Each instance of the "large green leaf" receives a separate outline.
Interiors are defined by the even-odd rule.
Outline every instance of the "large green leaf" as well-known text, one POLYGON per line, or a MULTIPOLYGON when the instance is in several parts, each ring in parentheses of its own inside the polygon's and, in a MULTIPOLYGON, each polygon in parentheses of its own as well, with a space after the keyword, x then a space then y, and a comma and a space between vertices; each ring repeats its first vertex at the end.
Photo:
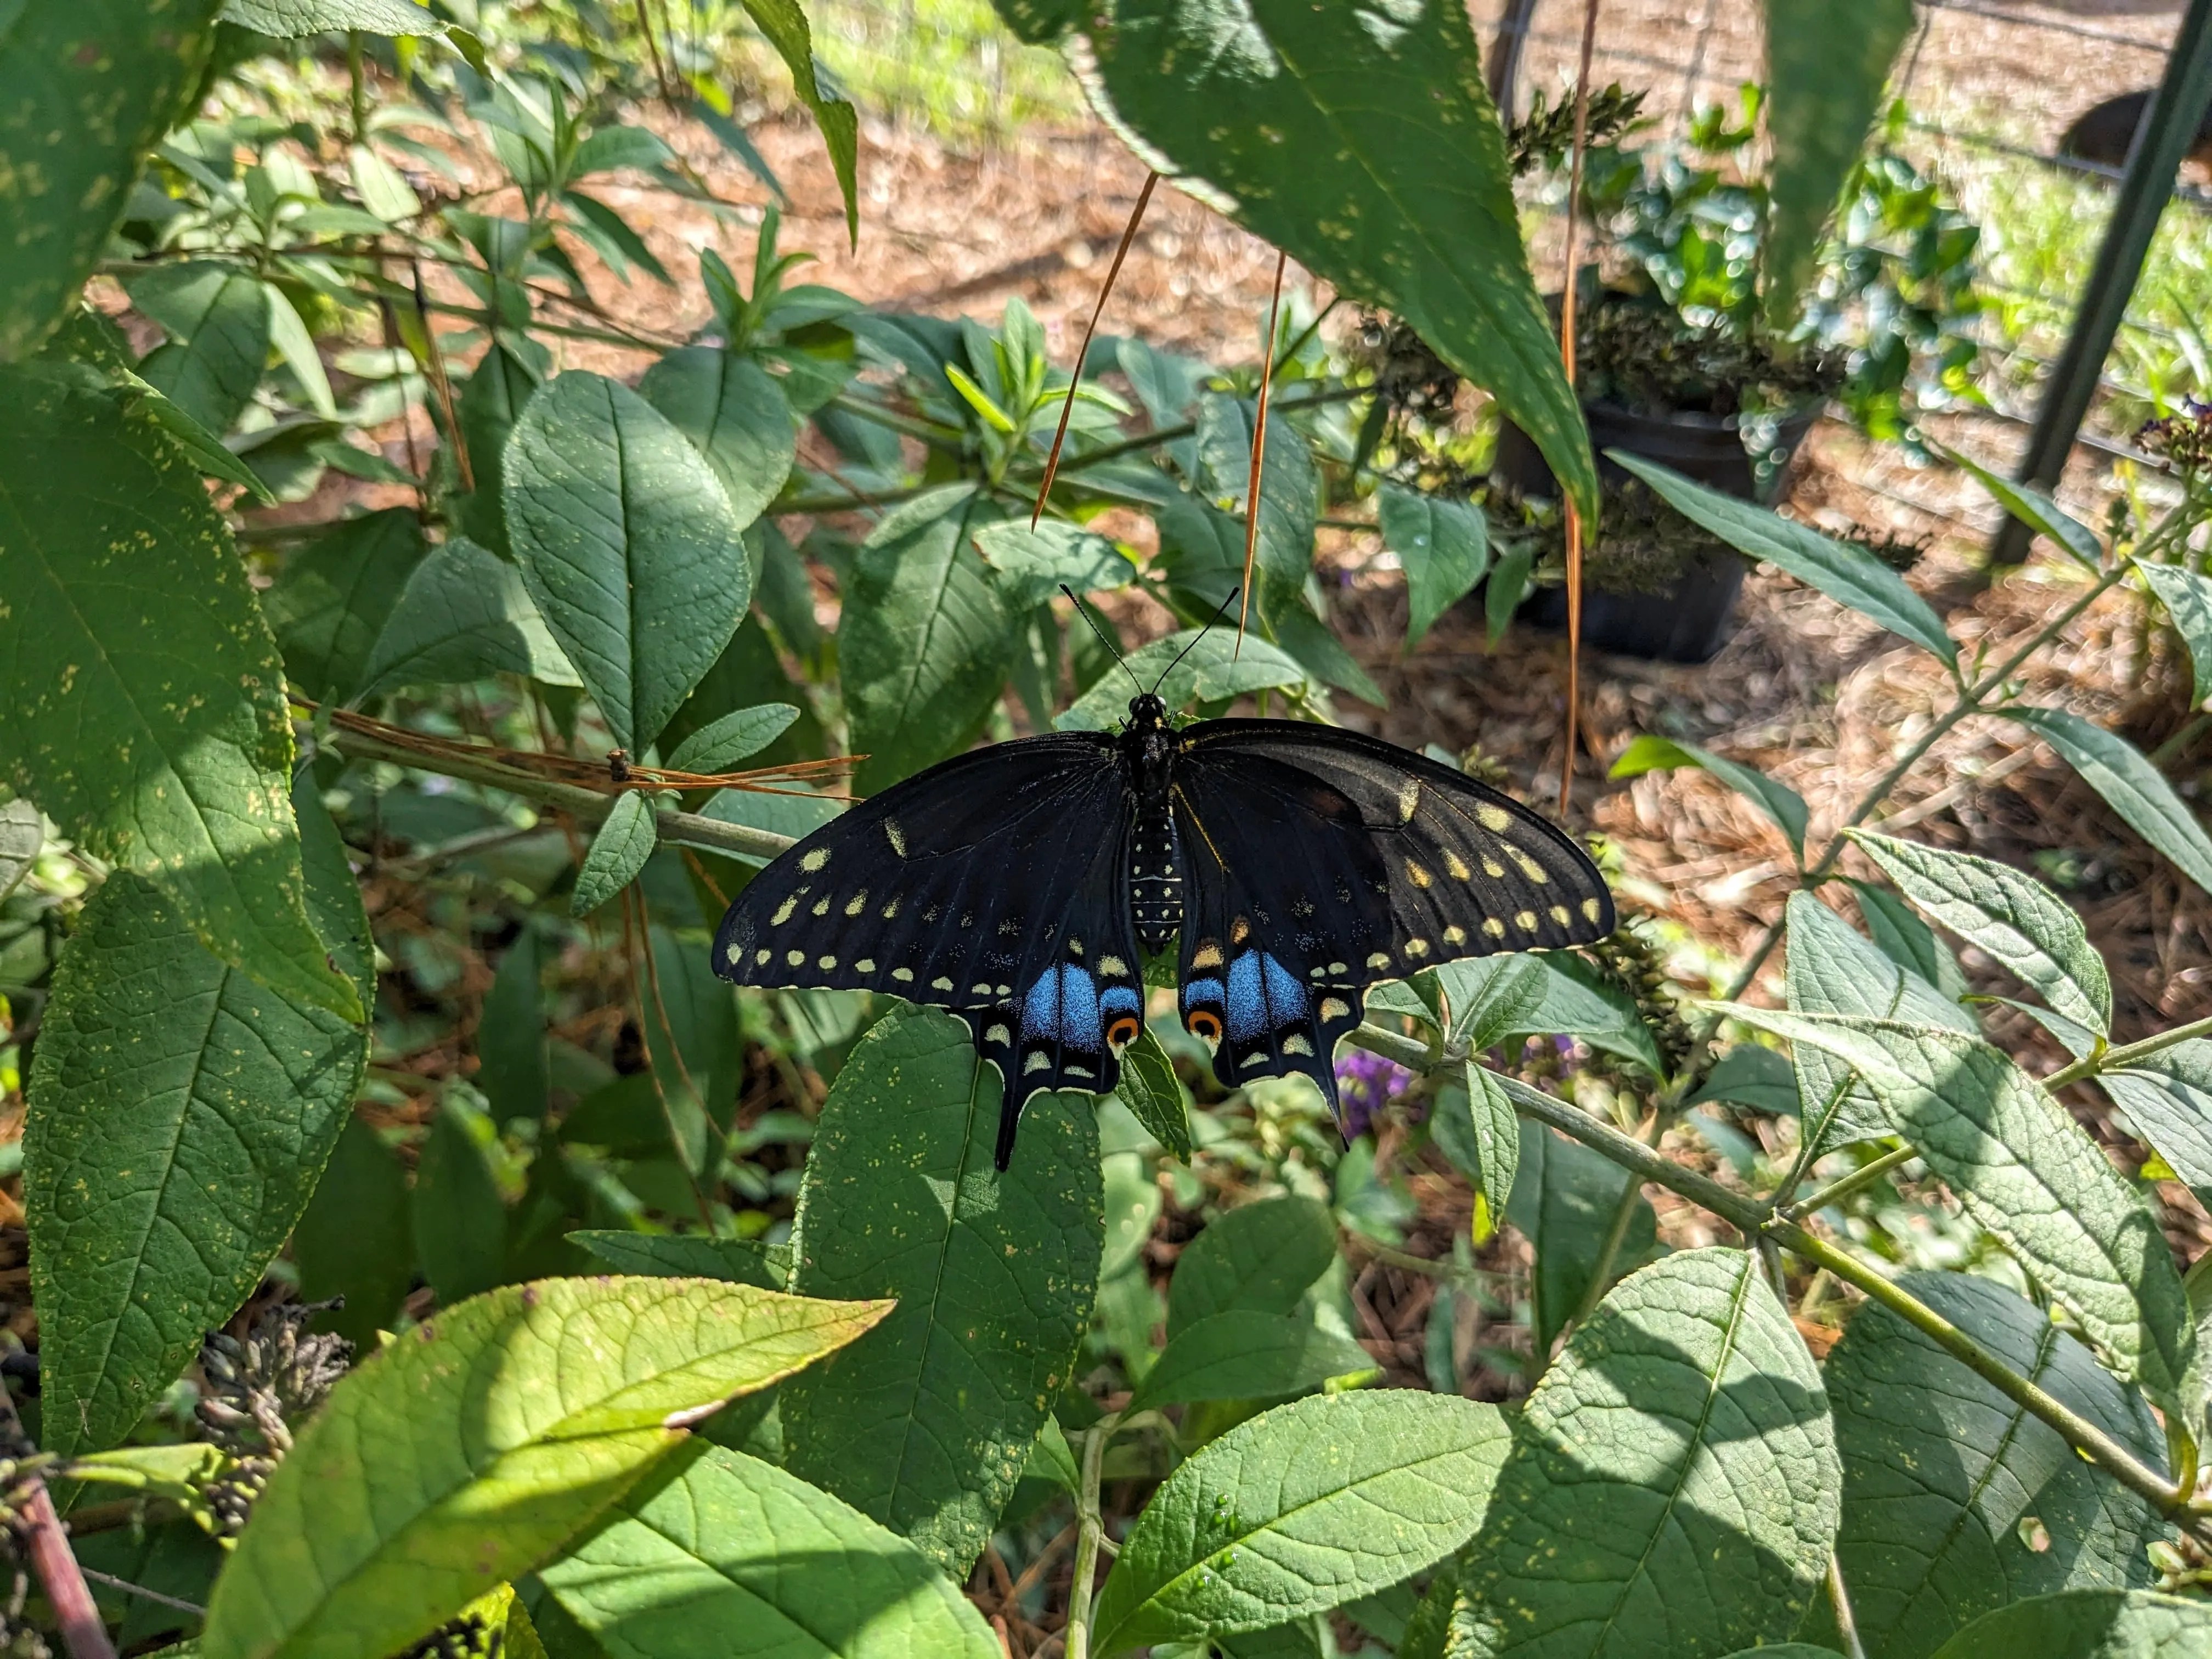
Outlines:
POLYGON ((363 690, 372 654, 407 581, 428 551, 414 511, 394 507, 349 520, 310 543, 289 559, 276 584, 263 596, 263 606, 281 648, 289 678, 314 700, 344 702, 363 690))
POLYGON ((696 446, 724 486, 735 522, 741 527, 751 524, 782 488, 795 458, 797 427, 781 386, 746 354, 703 347, 685 347, 662 356, 641 379, 637 391, 696 446))
POLYGON ((1078 593, 1122 587, 1135 579, 1135 568, 1108 537, 1063 520, 1046 519, 1034 527, 1018 522, 994 524, 982 528, 975 538, 980 554, 1015 592, 1015 604, 1032 606, 1049 602, 1063 583, 1078 593))
POLYGON ((122 216, 144 155, 179 116, 181 102, 198 82, 210 49, 219 0, 94 0, 88 5, 12 5, 0 30, 0 221, 9 228, 0 252, 0 363, 28 356, 76 304, 80 289, 122 216))
POLYGON ((839 638, 842 681, 852 723, 852 748, 867 757, 853 774, 856 792, 868 794, 968 746, 1000 697, 1013 659, 1020 618, 970 543, 973 535, 1000 515, 971 485, 956 483, 923 496, 887 516, 860 550, 847 589, 839 638))
POLYGON ((499 672, 518 673, 549 684, 574 685, 578 677, 536 609, 515 567, 467 538, 454 538, 430 551, 409 574, 371 649, 355 700, 399 687, 468 683, 499 672))
POLYGON ((2154 1213, 2063 1107, 2002 1052, 1975 1036, 1939 1027, 1840 1015, 1815 1016, 1729 1006, 1728 1012, 1800 1044, 1820 1047, 1856 1069, 1892 1122, 1960 1197, 1970 1217, 1996 1236, 2078 1322, 2116 1372, 2139 1381, 2160 1408, 2193 1420, 2203 1406, 2203 1383, 2185 1292, 2154 1213))
POLYGON ((1677 1254, 1625 1279, 1576 1332, 1528 1400, 1482 1528, 1469 1551, 1455 1622, 1491 1632, 1489 1650, 1506 1654, 1669 1659, 1789 1638, 1822 1581, 1838 1520, 1842 1475, 1820 1374, 1752 1253, 1711 1247, 1677 1254))
POLYGON ((1845 6, 1823 0, 1765 0, 1767 79, 1766 126, 1771 147, 1767 178, 1771 202, 1763 250, 1763 300, 1769 319, 1784 333, 1796 323, 1796 297, 1813 273, 1820 236, 1881 104, 1892 62, 1914 25, 1912 0, 1856 0, 1845 6))
POLYGON ((1912 902, 1938 922, 2039 990, 2055 1010, 2107 1035, 2112 1003, 2109 976, 2078 915, 2050 890, 2018 870, 1972 855, 1907 842, 1864 830, 1850 830, 1850 835, 1912 902))
POLYGON ((358 1018, 362 1005, 355 987, 331 963, 307 915, 289 790, 292 744, 277 653, 225 527, 198 477, 149 416, 124 396, 76 389, 38 375, 0 370, 0 686, 7 690, 8 717, 0 722, 0 773, 88 850, 157 884, 172 911, 214 954, 289 999, 358 1018))
MULTIPOLYGON (((1515 1182, 1507 1199, 1506 1216, 1528 1241, 1536 1256, 1530 1284, 1533 1328, 1538 1348, 1546 1353, 1588 1296, 1589 1283, 1619 1206, 1634 1179, 1601 1154, 1553 1132, 1532 1132, 1521 1136, 1515 1182)), ((1611 1272, 1618 1277, 1658 1254, 1656 1214, 1649 1200, 1638 1195, 1611 1272)), ((1508 1098, 1528 1086, 1502 1073, 1490 1075, 1508 1098)))
POLYGON ((1335 1255, 1337 1229, 1327 1206, 1313 1199, 1286 1195, 1231 1209, 1210 1223, 1178 1255, 1170 1289, 1167 1328, 1170 1339, 1200 1319, 1234 1310, 1254 1310, 1282 1315, 1294 1312, 1307 1289, 1326 1271, 1335 1255))
MULTIPOLYGON (((1964 1009, 1879 950, 1809 893, 1793 893, 1785 908, 1787 1005, 1802 1012, 1855 1014, 1948 1026, 1972 1036, 1978 1029, 1964 1009)), ((1821 1049, 1801 1048, 1791 1057, 1798 1081, 1805 1144, 1827 1148, 1887 1136, 1893 1130, 1863 1082, 1845 1083, 1851 1069, 1821 1049)))
POLYGON ((205 1659, 366 1659, 399 1651, 480 1595, 531 1570, 577 1535, 715 1404, 775 1382, 862 1334, 887 1311, 881 1303, 825 1303, 695 1279, 600 1278, 512 1285, 467 1303, 383 1348, 342 1381, 270 1480, 215 1592, 200 1651, 205 1659))
POLYGON ((137 373, 209 431, 219 436, 230 429, 259 385, 272 341, 271 310, 268 294, 258 279, 244 268, 216 261, 191 260, 154 266, 131 283, 132 306, 161 325, 169 339, 139 362, 137 373))
POLYGON ((832 1496, 763 1461, 716 1446, 704 1446, 620 1501, 611 1521, 540 1576, 567 1610, 612 1659, 996 1659, 1001 1647, 978 1611, 912 1545, 832 1496))
MULTIPOLYGON (((1889 1310, 1871 1302, 1858 1310, 1824 1368, 1844 1468, 1844 1520, 1837 1547, 1862 1640, 1887 1659, 1922 1659, 1978 1613, 2027 1597, 2067 1589, 2138 1587, 2154 1577, 2143 1551, 2164 1529, 2150 1504, 2076 1457, 2060 1435, 1889 1310)), ((2164 1462, 2163 1437, 2149 1410, 2041 1310, 1990 1279, 1954 1273, 1916 1273, 1900 1285, 2069 1407, 2158 1468, 2164 1462)), ((1827 1634, 1827 1613, 1808 1634, 1827 1634)))
POLYGON ((1354 1341, 1300 1317, 1247 1307, 1233 1309, 1197 1319, 1173 1337, 1133 1392, 1126 1409, 1132 1412, 1204 1401, 1279 1398, 1310 1391, 1334 1379, 1372 1374, 1376 1369, 1370 1356, 1354 1341))
POLYGON ((1336 288, 1402 315, 1449 365, 1494 394, 1508 418, 1530 434, 1591 520, 1597 512, 1597 481, 1578 404, 1561 371, 1558 345, 1536 293, 1517 224, 1502 133, 1465 10, 1435 0, 1376 9, 1272 0, 1224 5, 1198 0, 1123 0, 1084 10, 1024 0, 999 0, 1002 15, 1032 36, 1082 28, 1074 57, 1093 97, 1151 162, 1187 190, 1206 198, 1336 288))
POLYGON ((1104 1656, 1139 1645, 1260 1630, 1330 1609, 1401 1581, 1453 1551, 1479 1528, 1511 1437, 1497 1407, 1405 1390, 1316 1396, 1266 1413, 1213 1441, 1176 1470, 1130 1531, 1097 1602, 1095 1651, 1104 1656))
POLYGON ((2013 707, 2002 712, 2041 736, 2141 836, 2201 888, 2212 893, 2212 842, 2197 815, 2154 765, 2125 738, 2064 709, 2013 707))
POLYGON ((629 387, 595 374, 571 370, 532 396, 516 422, 505 457, 504 507, 507 532, 532 600, 597 703, 617 745, 640 756, 716 660, 746 611, 750 582, 738 520, 714 471, 667 417, 629 387))
MULTIPOLYGON (((365 1031, 316 1005, 288 1000, 212 956, 150 884, 120 870, 95 894, 63 957, 35 1054, 24 1136, 24 1179, 40 1320, 46 1447, 65 1455, 117 1443, 197 1352, 206 1330, 222 1325, 252 1293, 304 1209, 349 1114, 368 1052, 365 1031)), ((309 897, 325 936, 365 996, 371 991, 368 924, 336 831, 310 790, 301 792, 309 897)))
POLYGON ((303 1299, 318 1301, 342 1296, 345 1304, 320 1316, 322 1324, 352 1341, 361 1352, 374 1347, 379 1330, 392 1326, 416 1275, 409 1188, 398 1159, 375 1129, 356 1115, 346 1122, 313 1196, 294 1233, 292 1249, 303 1299))
POLYGON ((1607 451, 1609 458, 1651 486, 1671 507, 1747 556, 1771 562, 1791 576, 1950 663, 1959 652, 1936 612, 1905 581, 1902 576, 1862 546, 1833 539, 1763 507, 1722 494, 1648 459, 1622 451, 1607 451))
POLYGON ((1444 612, 1474 589, 1488 568, 1490 556, 1486 520, 1479 506, 1384 483, 1378 492, 1378 526, 1385 546, 1396 555, 1406 576, 1409 610, 1405 643, 1410 650, 1444 612))
POLYGON ((2212 1648, 2212 1608, 2203 1601, 2145 1591, 2074 1590, 2016 1603, 1983 1616, 1939 1650, 1936 1659, 2197 1659, 2212 1648))
POLYGON ((788 1468, 909 1538, 931 1560, 962 1575, 984 1547, 1053 1401, 1071 1381, 1079 1336, 1088 1327, 1103 1226, 1097 1134, 1088 1097, 1053 1093, 1030 1101, 1010 1170, 993 1169, 1001 1089, 995 1069, 977 1062, 966 1027, 939 1010, 904 1009, 877 1023, 847 1058, 825 1104, 801 1189, 794 1288, 806 1294, 899 1298, 878 1334, 782 1390, 788 1468))

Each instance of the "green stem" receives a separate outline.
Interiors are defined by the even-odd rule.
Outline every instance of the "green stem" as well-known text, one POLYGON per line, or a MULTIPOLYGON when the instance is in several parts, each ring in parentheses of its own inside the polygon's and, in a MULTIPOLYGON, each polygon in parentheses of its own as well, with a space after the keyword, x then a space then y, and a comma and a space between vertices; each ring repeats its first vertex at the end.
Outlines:
POLYGON ((1793 1219, 1826 1209, 1875 1182, 1892 1171, 1920 1155, 1916 1148, 1906 1145, 1883 1154, 1866 1164, 1805 1198, 1780 1206, 1778 1212, 1793 1219))
POLYGON ((356 144, 366 143, 368 129, 367 100, 362 33, 357 28, 346 31, 346 52, 349 77, 352 142, 356 144))
POLYGON ((2106 1048, 2075 1061, 2041 1080, 2046 1089, 2054 1091, 2084 1078, 2124 1067, 2193 1038, 2212 1035, 2212 1017, 2203 1018, 2133 1043, 2106 1048))
POLYGON ((1826 1575, 1826 1586, 1832 1607, 1847 1659, 1867 1659, 1867 1654, 1858 1632, 1855 1615, 1842 1571, 1839 1557, 1832 1552, 1826 1575))
MULTIPOLYGON (((336 746, 345 754, 484 785, 567 812, 586 823, 595 824, 605 817, 616 798, 587 788, 552 780, 496 761, 445 753, 426 753, 370 734, 348 731, 336 734, 336 746)), ((653 820, 660 842, 757 859, 772 859, 793 844, 793 838, 681 811, 654 813, 653 820)))
POLYGON ((1109 1414, 1085 1434, 1077 1504, 1079 1528, 1063 1650, 1065 1659, 1089 1659, 1092 1608, 1091 1587, 1103 1532, 1100 1500, 1103 1455, 1119 1419, 1109 1414))
POLYGON ((2173 734, 2150 751, 2148 757, 2154 765, 2162 769, 2165 763, 2179 755, 2197 737, 2212 726, 2212 712, 2197 714, 2173 734))

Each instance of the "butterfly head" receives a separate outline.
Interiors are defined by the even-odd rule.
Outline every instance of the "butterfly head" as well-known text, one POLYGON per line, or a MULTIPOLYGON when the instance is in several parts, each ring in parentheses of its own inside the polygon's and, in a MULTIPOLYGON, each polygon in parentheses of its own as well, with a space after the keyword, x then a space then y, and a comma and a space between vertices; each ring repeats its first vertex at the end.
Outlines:
POLYGON ((1155 693, 1143 692, 1131 699, 1127 728, 1133 732, 1164 729, 1167 724, 1167 708, 1163 699, 1155 693))

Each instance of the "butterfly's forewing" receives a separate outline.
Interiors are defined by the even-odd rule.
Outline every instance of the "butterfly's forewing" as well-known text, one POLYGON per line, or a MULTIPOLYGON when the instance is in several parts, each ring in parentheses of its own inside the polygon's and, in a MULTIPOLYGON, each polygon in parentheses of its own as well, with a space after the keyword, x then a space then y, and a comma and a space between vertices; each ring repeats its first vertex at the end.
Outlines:
POLYGON ((1065 1087, 1105 1092, 1119 1079, 1118 1052, 1140 1027, 1142 988, 1126 878, 1132 811, 1110 738, 1071 732, 1016 741, 958 757, 872 797, 799 842, 757 875, 726 912, 714 946, 716 972, 741 985, 872 989, 954 1010, 971 1026, 979 1050, 1006 1079, 998 1161, 1004 1168, 1020 1105, 1036 1092, 1065 1087))
POLYGON ((1313 1078, 1334 1106, 1333 1046, 1361 1017, 1364 987, 1458 957, 1589 943, 1613 930, 1613 902, 1594 864, 1568 836, 1530 810, 1437 763, 1358 733, 1289 720, 1218 720, 1186 728, 1175 769, 1175 808, 1182 854, 1185 916, 1180 958, 1184 1024, 1217 1043, 1215 1069, 1225 1085, 1297 1071, 1313 1078))

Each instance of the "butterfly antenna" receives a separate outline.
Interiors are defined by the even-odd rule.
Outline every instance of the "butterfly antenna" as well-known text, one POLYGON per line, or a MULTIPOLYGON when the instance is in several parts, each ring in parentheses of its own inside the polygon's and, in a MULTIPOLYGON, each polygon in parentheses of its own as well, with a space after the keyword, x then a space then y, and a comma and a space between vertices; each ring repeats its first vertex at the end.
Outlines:
POLYGON ((1263 350, 1262 375, 1259 390, 1248 487, 1248 519, 1245 555, 1241 589, 1247 596, 1240 611, 1235 655, 1239 655, 1249 621, 1249 595, 1256 552, 1262 472, 1267 418, 1273 375, 1275 344, 1283 280, 1287 258, 1287 252, 1280 249, 1274 274, 1267 336, 1263 350))
POLYGON ((1102 627, 1082 600, 1066 583, 1060 583, 1060 587, 1109 651, 1140 694, 1146 690, 1130 668, 1117 643, 1110 634, 1102 627))
POLYGON ((1159 178, 1157 171, 1150 172, 1138 198, 1098 295, 1079 351, 1058 424, 1033 507, 1031 530, 1035 530, 1056 476, 1082 371, 1103 311, 1159 178))
POLYGON ((1152 694, 1156 695, 1166 679, 1225 613, 1231 605, 1236 602, 1243 590, 1241 586, 1231 589, 1212 616, 1163 672, 1152 688, 1152 694))

